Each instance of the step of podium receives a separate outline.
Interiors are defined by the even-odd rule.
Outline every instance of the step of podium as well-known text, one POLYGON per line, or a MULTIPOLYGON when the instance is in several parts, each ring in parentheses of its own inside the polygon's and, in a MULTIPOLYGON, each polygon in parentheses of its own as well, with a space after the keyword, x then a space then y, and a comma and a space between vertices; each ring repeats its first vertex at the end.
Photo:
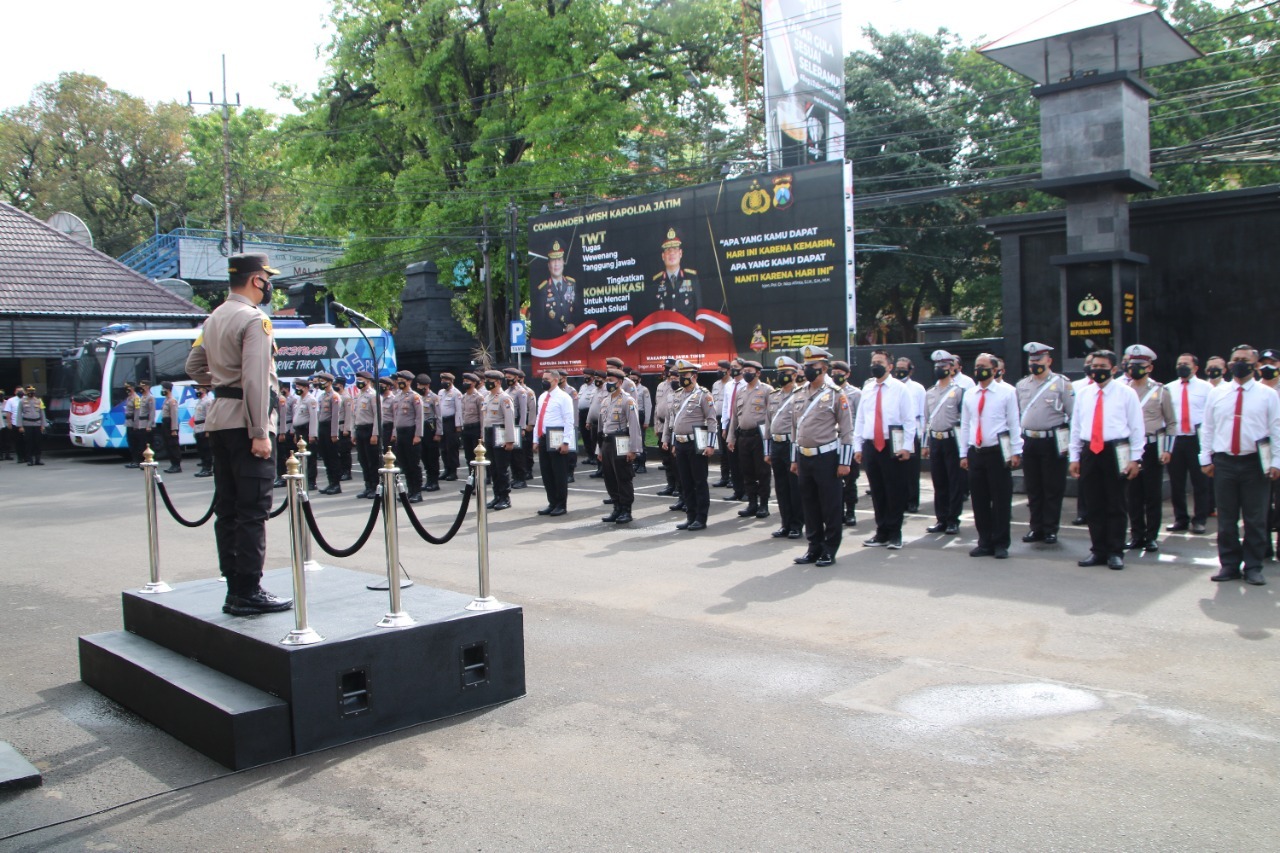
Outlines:
POLYGON ((293 755, 289 705, 285 701, 127 631, 116 631, 80 637, 79 642, 81 681, 128 708, 191 747, 232 769, 243 769, 293 755))

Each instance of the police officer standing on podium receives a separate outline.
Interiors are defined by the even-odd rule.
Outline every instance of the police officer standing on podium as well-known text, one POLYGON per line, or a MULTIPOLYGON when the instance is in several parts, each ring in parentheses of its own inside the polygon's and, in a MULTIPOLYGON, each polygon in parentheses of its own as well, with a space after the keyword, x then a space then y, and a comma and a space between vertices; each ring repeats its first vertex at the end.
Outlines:
POLYGON ((273 454, 278 392, 271 321, 255 306, 269 302, 272 290, 270 276, 276 274, 263 254, 237 254, 228 259, 230 296, 209 315, 186 360, 186 371, 197 383, 214 385, 215 398, 205 424, 213 456, 215 533, 221 572, 228 583, 223 612, 238 616, 290 610, 293 601, 280 598, 260 588, 266 545, 266 523, 270 510, 275 468, 273 454))
POLYGON ((1065 377, 1052 371, 1052 347, 1038 342, 1031 342, 1022 347, 1027 355, 1029 374, 1016 384, 1024 444, 1022 467, 1030 517, 1030 530, 1022 538, 1023 543, 1040 542, 1051 544, 1057 543, 1067 474, 1070 422, 1075 399, 1072 383, 1065 377))
POLYGON ((842 540, 841 478, 848 475, 855 449, 853 423, 849 401, 826 377, 832 354, 815 345, 802 348, 805 361, 803 370, 806 383, 792 395, 790 402, 794 427, 792 450, 792 470, 797 476, 803 507, 808 544, 807 553, 793 560, 798 564, 813 563, 820 567, 832 566, 842 540))

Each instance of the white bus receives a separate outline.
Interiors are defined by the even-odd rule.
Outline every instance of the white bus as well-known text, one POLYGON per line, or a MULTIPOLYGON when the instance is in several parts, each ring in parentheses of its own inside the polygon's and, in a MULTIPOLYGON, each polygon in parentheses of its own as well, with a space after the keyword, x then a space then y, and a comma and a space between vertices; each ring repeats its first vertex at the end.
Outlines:
MULTIPOLYGON (((192 425, 195 396, 194 382, 185 374, 185 360, 200 330, 187 328, 118 332, 90 340, 62 361, 70 397, 69 437, 74 446, 120 450, 128 449, 124 416, 125 383, 152 382, 151 392, 158 410, 162 405, 161 382, 171 381, 180 406, 180 442, 184 445, 194 444, 192 425)), ((352 387, 356 371, 365 370, 379 377, 393 374, 397 369, 393 337, 380 330, 340 329, 330 325, 288 326, 288 319, 275 322, 276 364, 281 384, 322 372, 344 377, 352 387)))

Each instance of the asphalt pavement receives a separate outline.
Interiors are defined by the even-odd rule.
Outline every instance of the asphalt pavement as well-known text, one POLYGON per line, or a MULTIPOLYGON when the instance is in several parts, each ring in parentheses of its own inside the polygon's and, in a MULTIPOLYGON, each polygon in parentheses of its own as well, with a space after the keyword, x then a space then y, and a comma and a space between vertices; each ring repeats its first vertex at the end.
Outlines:
MULTIPOLYGON (((112 456, 66 451, 47 454, 44 468, 0 462, 0 524, 5 544, 0 581, 0 734, 45 774, 43 788, 0 794, 0 850, 840 850, 1280 850, 1280 677, 1276 585, 1214 584, 1214 521, 1207 536, 1167 535, 1155 555, 1130 555, 1124 572, 1075 565, 1087 550, 1087 532, 1067 525, 1057 546, 1022 545, 1026 506, 1016 505, 1012 559, 969 558, 975 535, 966 514, 959 538, 927 534, 931 494, 924 483, 922 513, 909 518, 901 552, 859 547, 871 530, 868 497, 831 568, 793 565, 804 543, 769 538, 778 520, 740 520, 726 490, 716 489, 707 531, 678 532, 655 465, 640 477, 633 524, 602 525, 604 486, 579 467, 566 517, 546 520, 539 480, 513 494, 513 508, 490 516, 493 593, 525 608, 528 696, 505 705, 233 774, 80 683, 75 639, 120 627, 120 592, 148 580, 142 477, 112 456)), ((474 515, 450 544, 431 547, 400 520, 401 562, 417 583, 474 593, 477 567, 474 515)), ((211 527, 179 528, 160 508, 162 575, 170 584, 217 575, 211 527)), ((313 498, 317 520, 331 542, 348 543, 359 533, 370 507, 345 483, 343 495, 313 498)), ((181 512, 198 517, 209 505, 213 481, 193 478, 190 458, 184 474, 164 477, 181 512)), ((458 507, 457 484, 445 484, 416 509, 432 532, 445 529, 458 507)), ((323 562, 377 574, 386 571, 380 536, 357 555, 323 562)), ((280 517, 269 526, 268 566, 288 565, 287 521, 280 517)), ((386 609, 385 592, 355 602, 375 622, 386 609)))

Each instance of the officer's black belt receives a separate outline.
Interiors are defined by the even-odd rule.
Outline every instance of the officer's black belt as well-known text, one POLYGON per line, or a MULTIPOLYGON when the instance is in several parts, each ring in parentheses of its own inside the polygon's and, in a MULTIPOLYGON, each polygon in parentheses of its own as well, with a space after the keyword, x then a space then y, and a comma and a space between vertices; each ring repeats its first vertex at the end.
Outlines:
POLYGON ((1049 430, 1023 430, 1023 435, 1025 438, 1040 439, 1054 438, 1057 428, 1049 430))
POLYGON ((929 435, 931 438, 939 440, 945 440, 955 436, 955 430, 953 429, 943 431, 930 431, 929 435))
POLYGON ((213 390, 216 396, 221 398, 242 400, 244 397, 242 388, 229 386, 214 386, 213 390))
POLYGON ((757 430, 752 428, 740 428, 736 430, 736 436, 741 437, 752 434, 757 432, 757 430))

